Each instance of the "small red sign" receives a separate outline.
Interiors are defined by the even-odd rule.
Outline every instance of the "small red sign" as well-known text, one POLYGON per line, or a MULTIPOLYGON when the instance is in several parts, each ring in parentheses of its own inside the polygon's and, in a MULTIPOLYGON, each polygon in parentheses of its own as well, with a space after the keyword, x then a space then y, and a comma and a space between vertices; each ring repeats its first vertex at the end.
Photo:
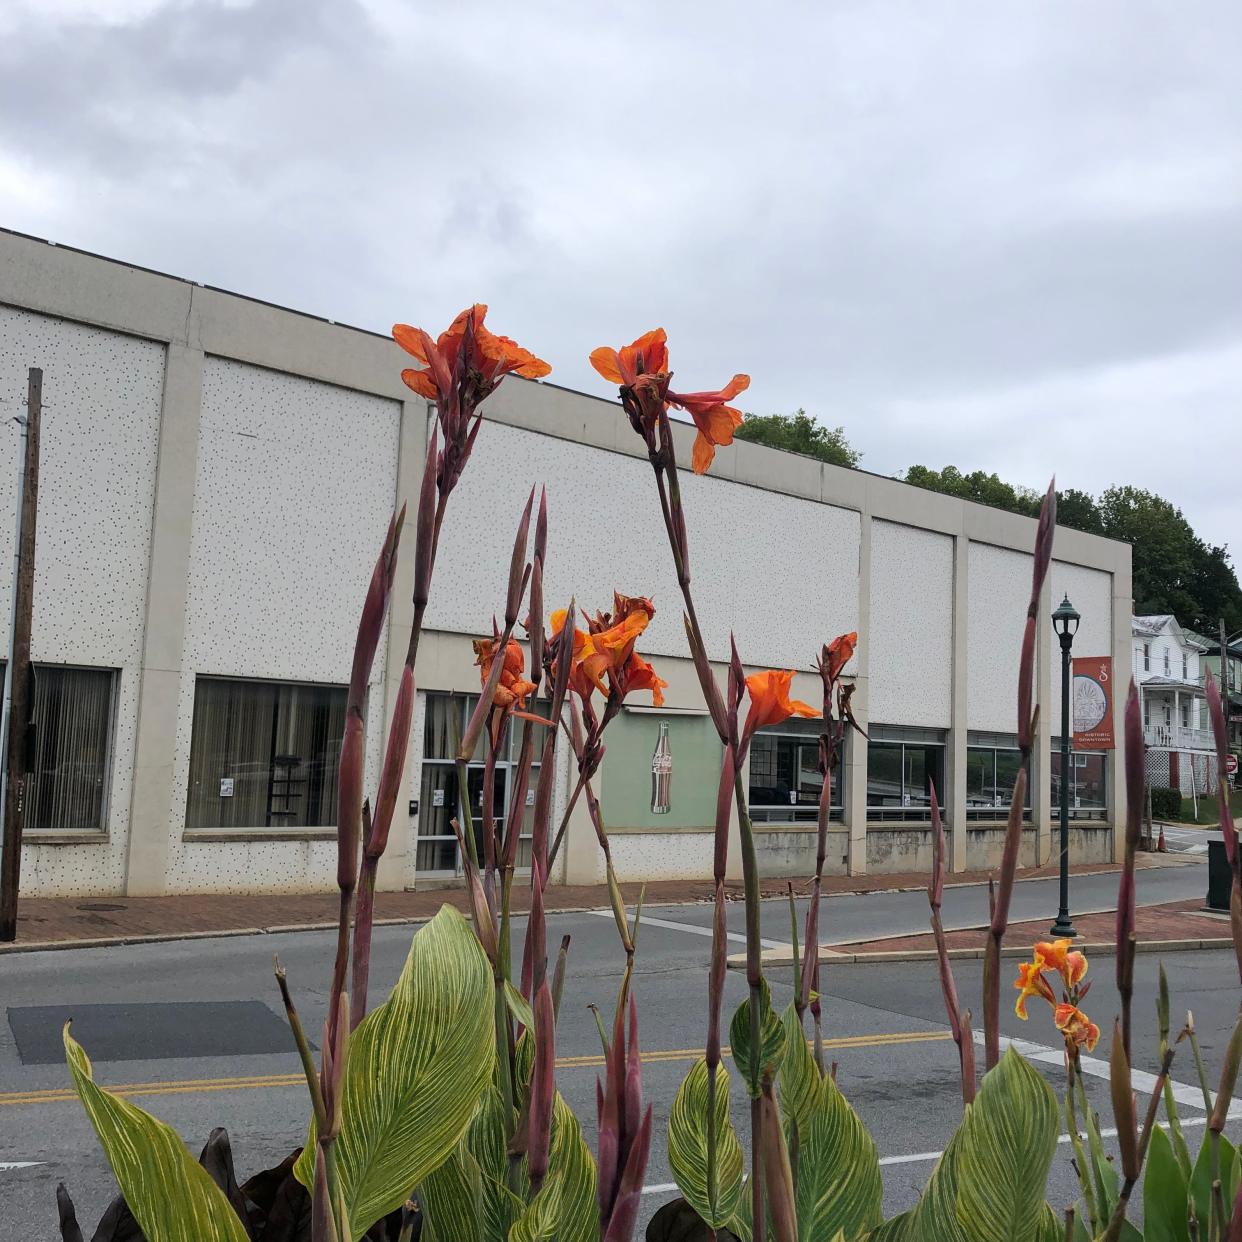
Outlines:
POLYGON ((1115 748, 1112 688, 1112 657, 1084 657, 1072 659, 1072 696, 1073 746, 1076 751, 1091 750, 1110 750, 1115 748))
POLYGON ((1238 768, 1238 759, 1236 755, 1230 754, 1226 758, 1226 771, 1229 776, 1236 775, 1238 768))

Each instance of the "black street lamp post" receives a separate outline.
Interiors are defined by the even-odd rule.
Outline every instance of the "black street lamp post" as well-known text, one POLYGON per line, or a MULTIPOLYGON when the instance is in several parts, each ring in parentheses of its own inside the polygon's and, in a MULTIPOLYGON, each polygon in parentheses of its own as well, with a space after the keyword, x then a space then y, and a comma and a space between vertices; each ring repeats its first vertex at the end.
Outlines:
POLYGON ((1074 938, 1077 934, 1071 922, 1069 911, 1069 809, 1071 776, 1070 753, 1072 735, 1070 713, 1071 691, 1071 646, 1081 618, 1066 596, 1052 614, 1052 622, 1060 642, 1062 658, 1061 746, 1060 751, 1060 876, 1059 911, 1050 933, 1054 938, 1074 938))

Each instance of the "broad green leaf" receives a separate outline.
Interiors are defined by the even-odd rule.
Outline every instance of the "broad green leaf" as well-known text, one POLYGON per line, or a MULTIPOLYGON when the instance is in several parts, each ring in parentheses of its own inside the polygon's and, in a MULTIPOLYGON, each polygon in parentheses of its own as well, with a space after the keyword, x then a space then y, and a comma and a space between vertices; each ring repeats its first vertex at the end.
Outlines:
MULTIPOLYGON (((475 935, 460 913, 447 905, 414 936, 406 963, 389 999, 364 1019, 350 1038, 342 1101, 343 1126, 335 1147, 338 1173, 353 1233, 359 1238, 373 1223, 397 1207, 450 1156, 471 1121, 480 1098, 491 1081, 494 1062, 493 1022, 494 994, 490 968, 475 935)), ((314 1126, 294 1173, 305 1186, 312 1184, 315 1143, 314 1126)))
POLYGON ((424 1235, 434 1242, 451 1242, 459 1238, 483 1239, 487 1237, 482 1227, 482 1175, 475 1159, 462 1142, 458 1145, 443 1163, 423 1180, 419 1188, 419 1200, 425 1216, 424 1235))
MULTIPOLYGON (((524 1209, 524 1199, 515 1194, 508 1184, 508 1162, 503 1100, 493 1086, 485 1091, 463 1142, 479 1166, 481 1178, 481 1237, 493 1242, 504 1242, 512 1225, 524 1209)), ((518 1188, 523 1196, 528 1192, 524 1168, 517 1169, 518 1188)))
POLYGON ((1143 1197, 1144 1237, 1147 1242, 1189 1242, 1188 1211, 1187 1203, 1188 1185, 1169 1137, 1161 1127, 1155 1127, 1152 1132, 1143 1175, 1143 1197))
POLYGON ((956 1209, 958 1190, 958 1160, 967 1124, 975 1105, 966 1105, 963 1120, 934 1167, 928 1183, 917 1206, 909 1213, 905 1231, 900 1235, 904 1242, 971 1242, 971 1236, 958 1221, 956 1209))
MULTIPOLYGON (((1190 1191, 1194 1201, 1202 1239, 1206 1234, 1211 1198, 1212 1172, 1212 1136, 1210 1131, 1205 1134, 1195 1163, 1190 1182, 1190 1191)), ((1236 1155, 1233 1145, 1225 1136, 1220 1135, 1219 1173, 1227 1214, 1230 1210, 1237 1185, 1236 1155)))
POLYGON ((742 1191, 744 1158, 741 1146, 730 1120, 730 1088, 728 1072, 723 1065, 717 1066, 715 1110, 716 1154, 714 1209, 707 1179, 709 1076, 706 1062, 701 1057, 693 1066, 680 1086, 670 1112, 668 1128, 668 1159, 674 1178, 686 1200, 704 1222, 716 1229, 724 1228, 738 1211, 742 1191))
POLYGON ((91 1062, 83 1049, 72 1037, 66 1024, 63 1037, 67 1063, 74 1085, 108 1159, 125 1200, 149 1242, 248 1242, 248 1233, 223 1193, 194 1159, 172 1127, 94 1084, 91 1062))
POLYGON ((752 1098, 758 1098, 762 1089, 762 1080, 765 1075, 774 1075, 783 1058, 785 1039, 784 1028, 772 1009, 768 984, 765 979, 761 983, 760 1025, 760 1045, 758 1055, 758 1074, 752 1078, 750 1062, 751 1058, 750 997, 742 1002, 735 1014, 730 1026, 731 1054, 752 1098))
POLYGON ((534 1024, 533 1012, 530 1004, 517 988, 506 979, 504 986, 505 1000, 511 1014, 523 1027, 532 1028, 534 1024))
POLYGON ((1064 1227, 1049 1204, 1044 1202, 1040 1214, 1039 1226, 1036 1236, 1039 1242, 1063 1242, 1064 1236, 1064 1227))
POLYGON ((976 1242, 991 1242, 1002 1238, 1012 1242, 1036 1242, 1039 1236, 1039 1223, 1048 1174, 1056 1149, 1059 1123, 1057 1102, 1049 1084, 1011 1047, 997 1066, 984 1077, 977 1097, 963 1122, 961 1147, 958 1153, 957 1217, 967 1236, 976 1242))
POLYGON ((866 1235, 866 1242, 913 1242, 913 1211, 908 1211, 877 1226, 866 1235))
POLYGON ((860 1238, 881 1222, 882 1186, 878 1154, 870 1134, 830 1077, 823 1077, 805 1124, 800 1126, 796 1204, 800 1242, 817 1242, 840 1229, 849 1240, 860 1238))
POLYGON ((596 1164, 582 1135, 578 1119, 558 1091, 555 1097, 549 1161, 550 1173, 558 1179, 557 1242, 599 1242, 596 1164))
POLYGON ((787 1131, 791 1132, 795 1121, 800 1135, 805 1132, 811 1114, 819 1097, 820 1074, 797 1013, 795 1005, 791 1002, 781 1016, 785 1035, 784 1053, 780 1067, 780 1097, 787 1131))
POLYGON ((550 1173, 539 1192, 511 1228, 508 1237, 508 1242, 558 1242, 561 1200, 561 1187, 559 1175, 550 1173))

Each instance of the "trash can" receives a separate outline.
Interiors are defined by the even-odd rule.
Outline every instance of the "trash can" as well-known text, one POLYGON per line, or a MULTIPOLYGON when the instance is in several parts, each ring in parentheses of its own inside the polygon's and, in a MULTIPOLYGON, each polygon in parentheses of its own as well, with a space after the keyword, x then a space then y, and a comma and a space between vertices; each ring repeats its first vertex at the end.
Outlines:
POLYGON ((1211 910, 1228 912, 1230 908, 1230 898, 1232 883, 1232 873, 1227 857, 1223 839, 1213 839, 1208 842, 1208 878, 1207 907, 1211 910))

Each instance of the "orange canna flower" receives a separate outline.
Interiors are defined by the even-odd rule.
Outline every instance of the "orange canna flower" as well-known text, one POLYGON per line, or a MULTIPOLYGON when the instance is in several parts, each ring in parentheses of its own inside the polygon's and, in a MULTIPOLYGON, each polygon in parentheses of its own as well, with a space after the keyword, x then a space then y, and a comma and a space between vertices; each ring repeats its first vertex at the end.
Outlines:
POLYGON ((1062 1003, 1055 1006, 1054 1023, 1064 1036, 1067 1048, 1072 1053, 1084 1045, 1089 1053, 1093 1051, 1100 1037, 1100 1029, 1080 1009, 1069 1003, 1062 1003))
POLYGON ((660 707, 664 704, 663 690, 669 684, 657 675, 653 667, 635 652, 631 655, 624 672, 625 693, 650 690, 653 697, 653 706, 660 707))
POLYGON ((747 676, 746 683, 751 702, 744 729, 744 736, 749 737, 759 728, 779 723, 794 715, 815 718, 821 714, 807 703, 789 698, 793 675, 793 670, 767 670, 747 676))
MULTIPOLYGON (((607 698, 613 692, 623 697, 634 691, 652 691, 655 706, 663 705, 663 689, 668 683, 657 676, 653 667, 634 652, 636 640, 646 628, 655 611, 651 600, 644 597, 629 597, 614 592, 614 614, 598 614, 588 622, 589 631, 575 630, 569 687, 585 701, 596 688, 607 698)), ((565 623, 566 611, 558 610, 551 615, 551 627, 554 636, 559 635, 565 623)))
POLYGON ((661 327, 647 333, 620 350, 602 346, 591 353, 590 361, 600 375, 634 394, 641 412, 635 413, 626 402, 634 426, 649 438, 652 424, 660 411, 671 405, 686 411, 694 422, 698 431, 692 454, 692 465, 695 473, 704 474, 711 465, 716 447, 732 443, 736 429, 743 421, 743 413, 726 404, 749 386, 749 375, 738 374, 721 390, 680 394, 668 390, 669 358, 665 331, 661 327))
MULTIPOLYGON (((504 663, 493 701, 493 707, 507 713, 515 709, 525 708, 525 698, 536 689, 535 685, 524 677, 524 655, 518 642, 511 638, 505 646, 504 663)), ((490 675, 499 643, 499 639, 477 639, 473 644, 476 655, 476 663, 480 669, 480 684, 485 686, 490 675)))
POLYGON ((825 654, 822 663, 822 670, 830 682, 836 681, 845 666, 853 656, 857 643, 857 631, 838 636, 825 646, 825 654))
POLYGON ((508 338, 491 333, 483 324, 487 309, 485 304, 475 304, 458 315, 447 330, 434 341, 425 330, 404 324, 395 324, 391 332, 395 341, 423 365, 423 369, 410 368, 402 371, 402 379, 412 390, 429 400, 449 405, 457 395, 458 375, 470 384, 472 402, 480 401, 489 394, 504 376, 511 373, 533 380, 548 375, 552 367, 508 338), (467 355, 459 358, 464 347, 467 355))
POLYGON ((1060 974, 1067 989, 1073 989, 1079 984, 1087 972, 1088 964, 1085 955, 1077 951, 1070 951, 1071 939, 1059 939, 1054 942, 1038 942, 1033 950, 1044 959, 1047 968, 1056 969, 1060 974))
POLYGON ((1039 996, 1055 1007, 1056 1003, 1055 995, 1043 975, 1047 965, 1036 948, 1033 962, 1021 962, 1018 967, 1019 974, 1013 985, 1020 993, 1015 1003, 1015 1012, 1017 1017, 1026 1021, 1028 1017, 1026 1005, 1029 996, 1039 996))
POLYGON ((635 342, 618 350, 607 347, 596 348, 589 356, 592 365, 603 378, 618 385, 634 386, 641 375, 655 375, 668 373, 668 361, 667 338, 664 328, 657 328, 638 338, 635 342))
POLYGON ((667 393, 668 403, 689 412, 698 430, 692 453, 692 467, 696 474, 705 474, 713 460, 716 447, 732 444, 735 431, 744 421, 743 413, 726 404, 749 386, 749 376, 737 373, 727 386, 717 391, 686 394, 667 393))

